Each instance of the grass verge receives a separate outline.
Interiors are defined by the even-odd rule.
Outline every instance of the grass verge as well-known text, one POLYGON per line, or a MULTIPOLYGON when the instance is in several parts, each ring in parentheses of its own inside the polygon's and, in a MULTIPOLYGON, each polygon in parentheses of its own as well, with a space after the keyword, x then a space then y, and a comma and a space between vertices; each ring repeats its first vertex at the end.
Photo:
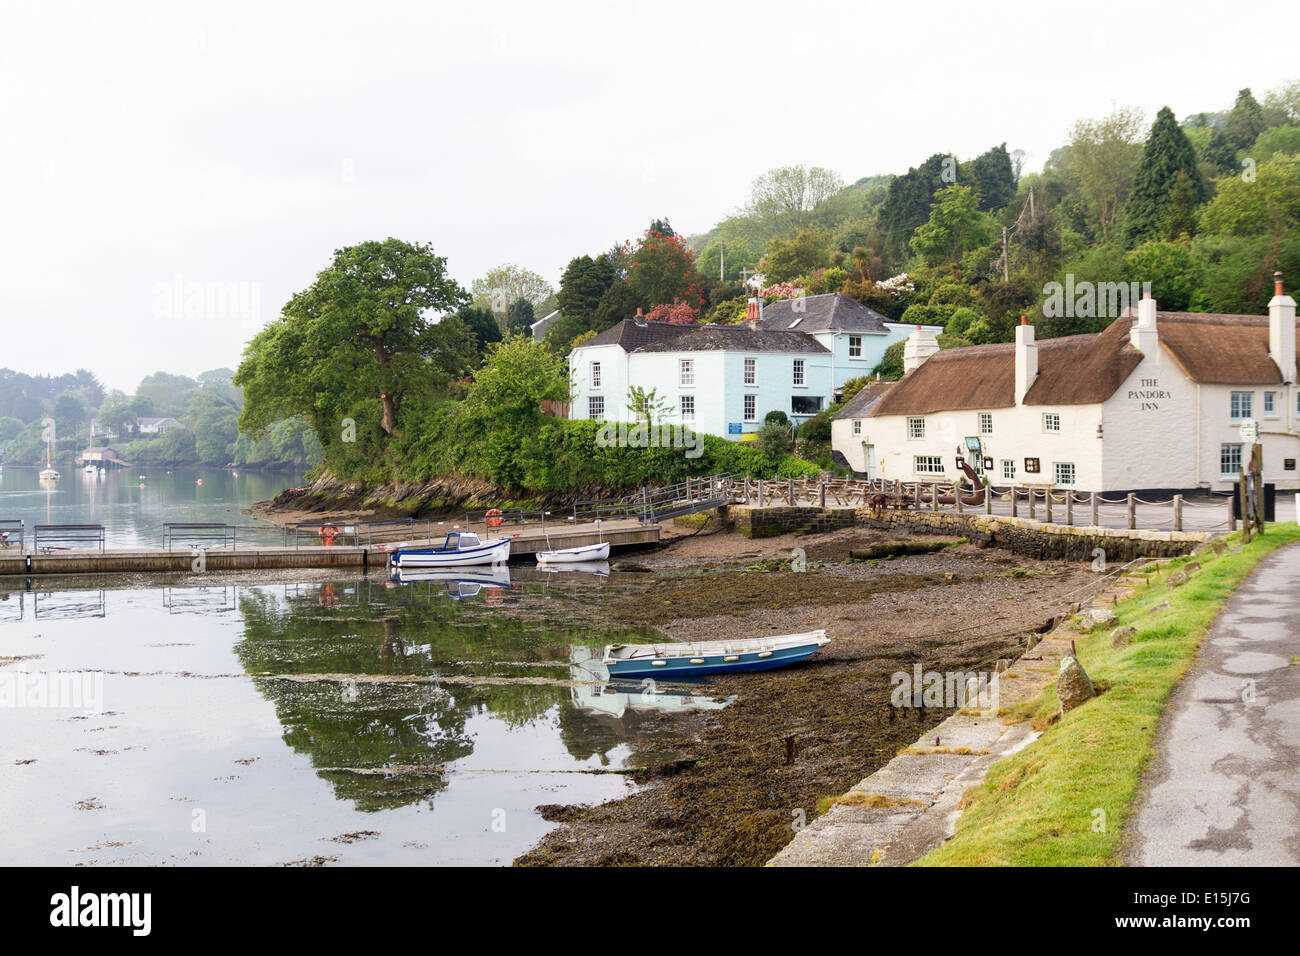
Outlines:
POLYGON ((1300 527, 1290 523, 1270 526, 1266 534, 1234 554, 1241 536, 1231 535, 1225 554, 1178 559, 1147 576, 1150 583, 1116 606, 1120 625, 1132 625, 1137 631, 1130 644, 1112 648, 1107 628, 1077 639, 1078 658, 1099 690, 1099 696, 1056 720, 1059 709, 1055 682, 1018 714, 1048 728, 1036 742, 992 767, 984 783, 966 792, 953 838, 918 861, 916 865, 985 866, 1089 866, 1118 865, 1124 828, 1150 755, 1158 721, 1170 693, 1189 667, 1216 614, 1238 585, 1265 556, 1280 546, 1300 540, 1300 527), (1202 565, 1183 586, 1169 588, 1167 577, 1193 561, 1202 565))

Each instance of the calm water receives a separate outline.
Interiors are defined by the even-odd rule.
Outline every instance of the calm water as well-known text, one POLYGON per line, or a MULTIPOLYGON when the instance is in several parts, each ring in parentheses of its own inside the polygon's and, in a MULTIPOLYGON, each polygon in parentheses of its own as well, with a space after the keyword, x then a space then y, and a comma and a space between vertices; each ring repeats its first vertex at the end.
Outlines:
POLYGON ((46 706, 30 695, 22 706, 0 707, 0 818, 6 821, 0 864, 411 864, 507 864, 550 829, 534 809, 540 804, 597 802, 630 793, 631 780, 608 770, 673 758, 665 743, 642 728, 647 712, 721 707, 700 688, 610 687, 594 657, 607 642, 647 640, 651 632, 608 625, 607 602, 647 587, 646 575, 548 573, 527 567, 463 581, 427 580, 402 584, 371 574, 295 580, 254 577, 196 587, 164 585, 103 590, 42 580, 0 579, 0 681, 18 672, 103 672, 103 711, 46 706))
POLYGON ((108 548, 161 547, 163 522, 216 522, 239 525, 238 542, 280 544, 282 534, 271 524, 240 514, 256 501, 270 499, 286 488, 301 484, 302 474, 289 471, 262 472, 240 471, 237 476, 222 468, 132 469, 108 471, 99 478, 67 465, 60 467, 61 479, 48 485, 38 480, 39 469, 9 465, 0 470, 0 519, 21 519, 26 523, 29 547, 31 530, 35 524, 104 524, 108 548))

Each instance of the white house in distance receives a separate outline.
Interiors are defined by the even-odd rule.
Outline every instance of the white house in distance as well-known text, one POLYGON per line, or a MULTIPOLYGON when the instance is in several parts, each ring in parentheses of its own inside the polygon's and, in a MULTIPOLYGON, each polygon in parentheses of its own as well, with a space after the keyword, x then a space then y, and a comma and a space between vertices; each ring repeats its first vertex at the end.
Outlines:
POLYGON ((164 435, 168 430, 182 425, 179 420, 169 417, 143 417, 136 420, 137 429, 140 435, 164 435))
MULTIPOLYGON (((904 338, 911 327, 894 322, 840 293, 776 301, 765 307, 757 296, 751 299, 744 325, 687 325, 648 321, 639 313, 572 350, 570 357, 572 418, 630 422, 636 416, 627 408, 630 388, 652 390, 673 409, 669 421, 690 426, 698 432, 743 440, 759 430, 768 411, 782 410, 797 426, 826 407, 846 380, 870 374, 889 345, 904 338)), ((927 325, 931 336, 943 329, 927 325)))
POLYGON ((1240 426, 1256 422, 1263 451, 1263 480, 1282 490, 1300 489, 1300 389, 1297 385, 1295 300, 1284 294, 1279 273, 1268 316, 1160 312, 1150 297, 1102 332, 1034 342, 1033 326, 1021 323, 1014 342, 941 351, 926 330, 914 330, 905 353, 905 376, 867 408, 849 402, 832 423, 832 443, 857 473, 902 480, 954 480, 960 475, 955 457, 960 452, 994 484, 1045 484, 1100 492, 1229 490, 1250 450, 1240 426))
MULTIPOLYGON (((869 374, 880 363, 887 348, 908 336, 914 326, 892 321, 848 296, 838 292, 775 301, 761 309, 762 328, 802 332, 811 336, 830 352, 829 369, 832 388, 836 391, 848 380, 869 374)), ((944 330, 938 326, 922 326, 936 335, 944 330)))
POLYGON ((798 424, 825 408, 831 399, 830 352, 813 337, 797 332, 764 329, 750 325, 674 324, 647 320, 639 316, 619 323, 570 352, 571 418, 610 421, 636 421, 636 415, 629 407, 629 390, 634 387, 654 392, 671 409, 666 423, 687 425, 697 432, 740 439, 759 430, 767 412, 779 408, 798 424))

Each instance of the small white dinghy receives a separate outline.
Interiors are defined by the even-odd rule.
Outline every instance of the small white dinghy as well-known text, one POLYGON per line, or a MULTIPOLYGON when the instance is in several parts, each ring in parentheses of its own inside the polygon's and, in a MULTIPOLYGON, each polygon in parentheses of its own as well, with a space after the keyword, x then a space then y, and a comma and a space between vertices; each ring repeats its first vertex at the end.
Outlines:
POLYGON ((609 557, 610 549, 609 541, 596 544, 564 549, 536 552, 536 559, 539 564, 569 564, 606 561, 609 557))

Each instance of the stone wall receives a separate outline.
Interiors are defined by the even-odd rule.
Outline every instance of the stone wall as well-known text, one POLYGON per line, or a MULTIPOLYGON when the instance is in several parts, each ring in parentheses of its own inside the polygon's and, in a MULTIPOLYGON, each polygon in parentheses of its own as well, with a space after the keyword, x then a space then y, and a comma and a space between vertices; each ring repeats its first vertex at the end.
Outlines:
POLYGON ((1000 547, 1025 556, 1054 560, 1093 561, 1099 548, 1110 562, 1126 562, 1141 557, 1171 557, 1189 553, 1209 535, 1197 532, 1144 531, 1060 525, 1027 519, 971 513, 937 512, 885 508, 877 519, 870 508, 840 508, 731 506, 724 511, 737 532, 753 539, 792 533, 815 533, 856 525, 909 533, 964 537, 979 545, 1000 547))

